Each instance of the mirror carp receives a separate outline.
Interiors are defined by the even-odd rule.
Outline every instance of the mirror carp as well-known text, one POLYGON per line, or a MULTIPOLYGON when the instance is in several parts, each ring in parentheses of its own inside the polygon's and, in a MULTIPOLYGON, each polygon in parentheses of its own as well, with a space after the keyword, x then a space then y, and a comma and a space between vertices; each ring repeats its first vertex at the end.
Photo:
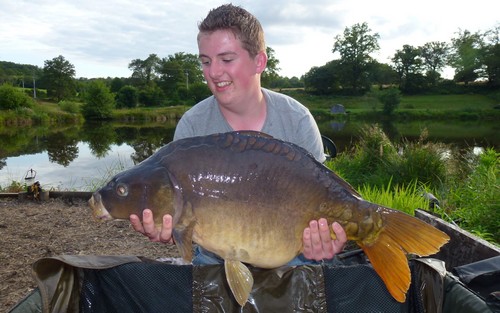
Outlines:
POLYGON ((276 268, 286 264, 302 251, 302 232, 311 220, 325 217, 330 224, 335 220, 344 227, 349 240, 355 241, 363 250, 390 293, 398 302, 404 302, 411 280, 406 254, 425 256, 436 253, 450 238, 444 233, 408 214, 366 201, 345 181, 299 146, 256 132, 231 132, 183 139, 169 143, 147 159, 132 168, 118 174, 105 186, 95 192, 89 202, 95 217, 101 220, 116 219, 128 219, 131 213, 141 217, 144 209, 152 209, 156 225, 161 225, 164 213, 173 215, 173 236, 182 257, 191 262, 193 242, 223 258, 227 281, 236 300, 242 306, 247 302, 253 284, 253 278, 246 264, 263 268, 276 268))

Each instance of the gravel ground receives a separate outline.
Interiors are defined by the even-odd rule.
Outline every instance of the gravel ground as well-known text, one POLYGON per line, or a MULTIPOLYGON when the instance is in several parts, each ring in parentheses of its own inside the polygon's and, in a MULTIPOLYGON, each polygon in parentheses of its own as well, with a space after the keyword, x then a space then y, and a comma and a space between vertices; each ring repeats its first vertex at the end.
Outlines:
POLYGON ((31 274, 31 264, 40 258, 65 254, 78 255, 134 255, 152 258, 173 257, 180 257, 175 246, 166 246, 161 244, 149 242, 146 238, 132 229, 128 221, 114 221, 103 223, 99 223, 92 218, 90 209, 85 200, 73 200, 51 199, 40 202, 29 200, 8 199, 0 199, 0 235, 1 241, 0 258, 2 265, 0 269, 0 311, 6 311, 18 302, 37 286, 31 274))

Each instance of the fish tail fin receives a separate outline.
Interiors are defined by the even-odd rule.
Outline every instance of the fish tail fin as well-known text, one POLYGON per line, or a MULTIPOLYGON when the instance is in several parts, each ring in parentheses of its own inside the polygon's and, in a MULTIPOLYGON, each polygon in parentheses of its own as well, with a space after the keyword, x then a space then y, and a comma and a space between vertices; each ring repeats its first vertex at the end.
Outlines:
POLYGON ((225 268, 226 278, 228 282, 230 288, 236 300, 240 306, 244 306, 248 299, 254 283, 253 277, 248 267, 241 262, 236 260, 225 260, 225 268))
POLYGON ((358 242, 370 260, 375 270, 382 279, 391 295, 398 301, 402 303, 406 300, 406 293, 410 285, 411 277, 406 254, 415 254, 421 256, 426 256, 438 252, 441 246, 445 244, 449 239, 447 235, 434 227, 416 218, 401 212, 389 209, 386 209, 384 216, 385 220, 385 225, 376 239, 370 242, 358 242))

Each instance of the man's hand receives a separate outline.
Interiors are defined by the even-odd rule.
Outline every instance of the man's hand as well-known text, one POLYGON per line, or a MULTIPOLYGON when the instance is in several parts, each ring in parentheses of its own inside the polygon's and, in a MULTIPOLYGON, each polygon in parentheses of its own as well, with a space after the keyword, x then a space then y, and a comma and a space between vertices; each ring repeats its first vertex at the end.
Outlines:
POLYGON ((163 216, 163 223, 161 228, 157 228, 155 225, 152 211, 146 208, 143 212, 143 216, 142 223, 137 215, 133 214, 129 217, 131 224, 135 231, 139 232, 148 237, 150 241, 155 242, 160 242, 164 243, 173 244, 174 242, 172 236, 172 216, 167 214, 163 216))
POLYGON ((336 222, 334 222, 331 226, 336 236, 334 240, 331 239, 329 226, 326 219, 320 218, 318 221, 314 220, 310 221, 309 227, 305 228, 303 234, 303 244, 304 248, 303 253, 304 257, 308 259, 319 261, 327 259, 332 259, 337 254, 342 251, 347 240, 347 236, 341 225, 336 222))

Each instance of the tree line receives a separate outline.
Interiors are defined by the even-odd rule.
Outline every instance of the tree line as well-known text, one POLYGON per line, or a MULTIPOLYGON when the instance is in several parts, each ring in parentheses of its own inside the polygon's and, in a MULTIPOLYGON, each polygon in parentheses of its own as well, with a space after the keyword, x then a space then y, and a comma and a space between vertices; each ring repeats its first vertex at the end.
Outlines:
MULTIPOLYGON (((449 42, 430 42, 418 47, 406 44, 395 52, 389 64, 377 62, 372 56, 379 48, 379 34, 372 31, 366 22, 345 28, 343 33, 334 37, 332 53, 339 56, 323 65, 312 68, 300 78, 295 77, 289 78, 279 76, 279 62, 272 47, 267 47, 268 65, 262 76, 263 87, 274 88, 304 88, 307 92, 325 95, 331 94, 362 95, 370 91, 373 85, 386 86, 396 86, 403 94, 415 94, 432 91, 440 91, 449 92, 458 85, 467 86, 479 80, 488 88, 498 88, 500 84, 500 45, 499 38, 500 24, 488 31, 473 33, 467 30, 459 30, 449 42), (446 65, 452 67, 455 72, 453 80, 442 79, 441 72, 446 65)), ((93 79, 80 78, 76 80, 74 66, 61 55, 45 62, 43 68, 0 61, 0 83, 6 83, 31 89, 35 98, 35 90, 39 93, 38 97, 47 97, 57 101, 78 98, 82 99, 88 93, 93 81, 98 80, 102 82, 101 86, 111 93, 113 100, 113 107, 122 108, 166 106, 181 104, 193 104, 208 96, 210 92, 205 82, 197 55, 180 52, 162 58, 152 53, 145 59, 133 59, 128 66, 132 73, 130 77, 93 79)))

